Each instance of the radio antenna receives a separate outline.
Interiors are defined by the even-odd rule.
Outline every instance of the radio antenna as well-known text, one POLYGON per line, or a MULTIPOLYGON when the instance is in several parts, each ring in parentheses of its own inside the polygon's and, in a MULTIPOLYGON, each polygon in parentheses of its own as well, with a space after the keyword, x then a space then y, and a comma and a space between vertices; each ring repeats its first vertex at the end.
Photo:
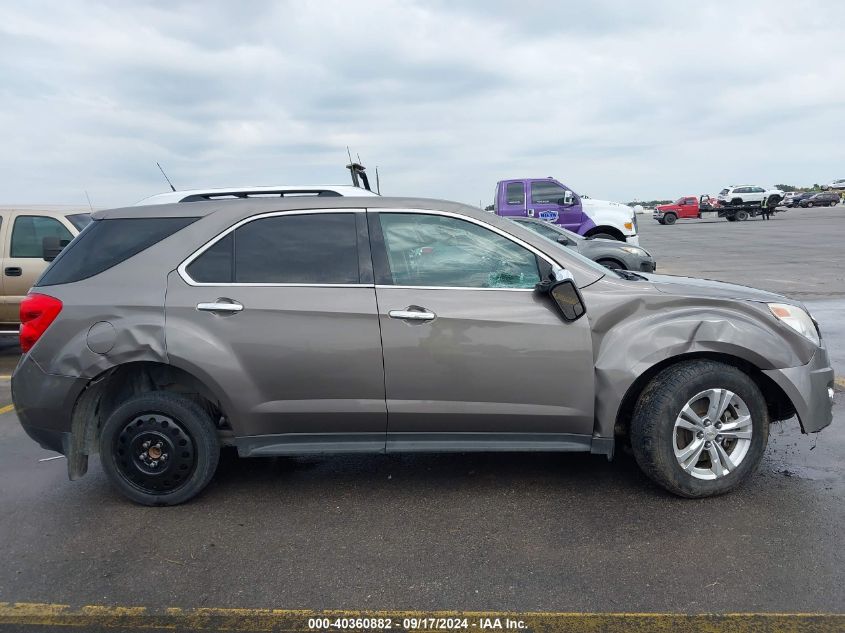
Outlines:
POLYGON ((157 161, 156 164, 159 169, 166 180, 170 187, 173 192, 176 192, 176 190, 172 183, 166 174, 161 166, 157 161))
POLYGON ((377 192, 380 196, 380 185, 378 168, 376 165, 375 170, 376 182, 377 192))
POLYGON ((90 197, 87 191, 88 190, 85 190, 85 194, 87 199, 90 211, 93 213, 93 208, 90 197))

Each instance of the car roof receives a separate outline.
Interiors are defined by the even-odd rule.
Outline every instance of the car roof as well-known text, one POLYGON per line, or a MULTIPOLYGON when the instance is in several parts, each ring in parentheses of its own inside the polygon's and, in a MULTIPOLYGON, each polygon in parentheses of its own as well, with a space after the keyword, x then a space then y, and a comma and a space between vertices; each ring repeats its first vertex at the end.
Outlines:
POLYGON ((224 212, 234 217, 247 217, 265 212, 322 209, 400 208, 441 210, 464 214, 483 219, 498 217, 481 209, 460 203, 436 199, 370 196, 343 197, 339 196, 320 197, 316 196, 295 197, 231 199, 135 206, 96 211, 93 215, 94 220, 163 217, 202 217, 218 212, 224 212))
POLYGON ((379 194, 351 185, 303 185, 299 186, 287 185, 279 186, 242 186, 172 191, 156 194, 138 201, 135 205, 140 206, 180 202, 190 197, 222 196, 233 195, 246 196, 253 194, 284 192, 308 193, 325 192, 332 192, 344 197, 361 196, 375 196, 379 194))

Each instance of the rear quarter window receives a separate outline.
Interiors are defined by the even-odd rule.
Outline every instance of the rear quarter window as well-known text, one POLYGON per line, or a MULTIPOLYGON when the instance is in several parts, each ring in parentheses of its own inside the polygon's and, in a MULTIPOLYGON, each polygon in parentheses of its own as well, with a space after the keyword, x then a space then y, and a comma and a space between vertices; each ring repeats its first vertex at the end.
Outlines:
POLYGON ((59 255, 47 269, 35 285, 46 286, 70 283, 94 276, 134 256, 192 223, 198 218, 176 217, 174 218, 142 218, 114 219, 94 221, 87 225, 83 230, 59 255))

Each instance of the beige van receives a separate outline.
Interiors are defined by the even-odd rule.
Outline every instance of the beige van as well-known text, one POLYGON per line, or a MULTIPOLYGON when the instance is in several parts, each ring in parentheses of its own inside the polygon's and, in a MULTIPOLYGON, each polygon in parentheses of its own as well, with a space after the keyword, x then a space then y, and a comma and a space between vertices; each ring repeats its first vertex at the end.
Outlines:
POLYGON ((2 274, 0 278, 0 333, 17 333, 19 324, 19 306, 21 301, 55 255, 56 238, 59 246, 65 246, 90 220, 90 214, 76 206, 62 205, 19 205, 0 207, 0 256, 2 260, 2 274), (45 237, 47 246, 52 249, 45 253, 45 237))

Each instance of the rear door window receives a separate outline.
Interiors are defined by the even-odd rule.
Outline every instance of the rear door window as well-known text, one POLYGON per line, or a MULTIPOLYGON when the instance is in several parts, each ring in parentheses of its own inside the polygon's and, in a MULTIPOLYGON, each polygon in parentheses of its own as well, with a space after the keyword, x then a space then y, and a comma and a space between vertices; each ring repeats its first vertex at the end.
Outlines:
POLYGON ((257 219, 249 222, 222 237, 186 267, 186 272, 193 281, 200 283, 289 284, 359 284, 358 242, 355 213, 331 213, 288 214, 257 219))
POLYGON ((67 245, 74 237, 67 228, 55 218, 44 216, 18 216, 15 220, 12 231, 10 255, 13 258, 17 257, 26 258, 43 258, 43 239, 47 237, 56 237, 67 245))
POLYGON ((525 199, 525 187, 523 182, 513 182, 507 184, 506 191, 506 204, 510 206, 523 206, 525 199))

